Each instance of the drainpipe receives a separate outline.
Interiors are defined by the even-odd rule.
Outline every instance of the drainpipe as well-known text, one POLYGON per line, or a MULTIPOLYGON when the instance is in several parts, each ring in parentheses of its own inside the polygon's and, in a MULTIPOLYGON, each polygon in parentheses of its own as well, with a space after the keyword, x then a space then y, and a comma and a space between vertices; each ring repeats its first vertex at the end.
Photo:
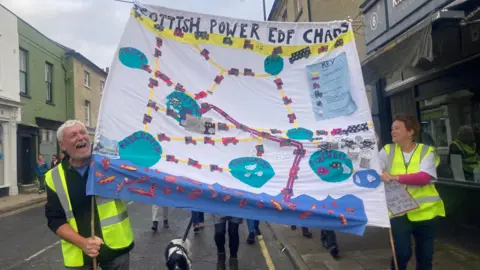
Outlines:
POLYGON ((61 66, 65 73, 64 77, 65 87, 65 108, 66 118, 68 121, 68 95, 69 91, 67 86, 68 86, 69 79, 68 78, 68 72, 65 66, 65 62, 69 60, 67 59, 66 54, 62 57, 61 62, 61 66))
POLYGON ((307 4, 308 16, 308 21, 311 22, 312 22, 311 7, 311 0, 307 0, 307 4))

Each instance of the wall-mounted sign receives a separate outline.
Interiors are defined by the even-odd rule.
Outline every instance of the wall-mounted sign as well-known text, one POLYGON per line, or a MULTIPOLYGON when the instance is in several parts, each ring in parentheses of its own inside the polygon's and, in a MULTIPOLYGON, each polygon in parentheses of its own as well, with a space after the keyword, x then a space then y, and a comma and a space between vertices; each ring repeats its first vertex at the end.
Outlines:
POLYGON ((387 22, 385 4, 385 0, 379 0, 374 4, 367 10, 365 11, 364 16, 364 23, 365 41, 368 45, 368 43, 376 38, 387 30, 387 22))
POLYGON ((433 0, 387 0, 388 18, 390 28, 394 26, 403 19, 422 6, 428 2, 433 0))
POLYGON ((365 34, 365 38, 367 54, 383 46, 388 42, 396 38, 417 23, 440 8, 454 0, 369 0, 365 0, 361 7, 364 16, 365 34))

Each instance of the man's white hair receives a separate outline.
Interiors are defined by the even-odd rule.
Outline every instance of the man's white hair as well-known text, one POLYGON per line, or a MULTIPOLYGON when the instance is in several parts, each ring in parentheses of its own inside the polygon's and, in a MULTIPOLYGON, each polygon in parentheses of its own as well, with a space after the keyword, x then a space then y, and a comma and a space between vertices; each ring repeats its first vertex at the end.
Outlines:
POLYGON ((77 125, 81 125, 86 131, 86 127, 83 122, 82 122, 78 120, 67 120, 66 122, 61 125, 58 129, 56 134, 58 143, 63 141, 64 131, 64 129, 67 128, 77 125))

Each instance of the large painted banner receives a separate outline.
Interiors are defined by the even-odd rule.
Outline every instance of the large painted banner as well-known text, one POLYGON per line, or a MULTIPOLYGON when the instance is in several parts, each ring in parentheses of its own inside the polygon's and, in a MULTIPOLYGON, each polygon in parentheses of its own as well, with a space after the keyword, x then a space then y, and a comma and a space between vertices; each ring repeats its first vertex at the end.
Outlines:
POLYGON ((88 194, 240 217, 362 234, 366 225, 388 227, 389 223, 383 184, 380 179, 376 140, 352 29, 350 22, 304 23, 257 22, 192 13, 147 5, 135 5, 111 67, 102 101, 94 148, 94 157, 89 177, 88 194))

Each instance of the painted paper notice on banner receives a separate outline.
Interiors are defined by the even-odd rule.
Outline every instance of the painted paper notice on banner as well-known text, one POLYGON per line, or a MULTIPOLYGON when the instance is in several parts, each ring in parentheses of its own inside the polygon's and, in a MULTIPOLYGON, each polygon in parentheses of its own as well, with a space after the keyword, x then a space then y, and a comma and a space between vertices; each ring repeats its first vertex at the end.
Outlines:
POLYGON ((349 115, 356 111, 357 107, 351 96, 350 89, 348 63, 347 57, 345 51, 336 57, 307 67, 308 76, 307 75, 314 114, 317 121, 343 116, 349 115))
POLYGON ((389 210, 392 214, 394 216, 400 215, 409 211, 419 208, 419 206, 406 189, 405 187, 398 182, 393 181, 391 182, 385 183, 385 192, 387 201, 387 205, 389 210))

